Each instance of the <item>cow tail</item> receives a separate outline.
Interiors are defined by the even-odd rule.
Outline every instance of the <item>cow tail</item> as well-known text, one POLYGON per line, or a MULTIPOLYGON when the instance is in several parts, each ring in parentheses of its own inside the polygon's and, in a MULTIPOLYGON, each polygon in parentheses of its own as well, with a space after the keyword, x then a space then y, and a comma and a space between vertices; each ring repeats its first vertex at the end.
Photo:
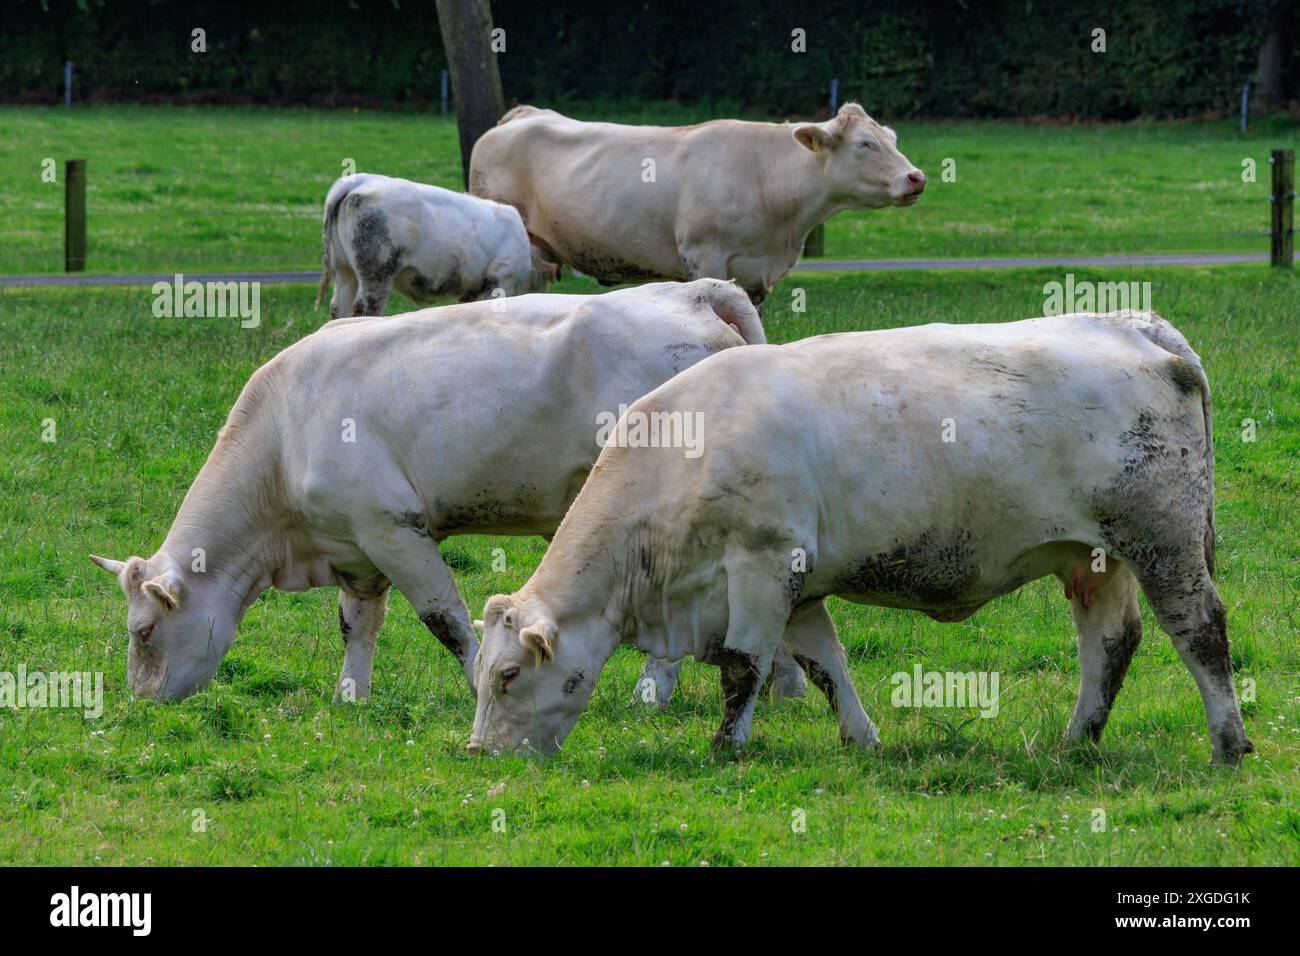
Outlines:
POLYGON ((317 296, 313 310, 318 310, 323 300, 331 279, 331 249, 333 236, 337 225, 338 210, 343 200, 360 182, 360 178, 354 175, 341 178, 333 185, 326 198, 323 222, 323 234, 322 273, 317 296))
POLYGON ((746 293, 732 280, 704 279, 708 289, 701 297, 707 301, 715 314, 736 331, 747 344, 766 344, 765 332, 760 316, 746 293))
POLYGON ((1206 527, 1204 539, 1204 547, 1206 566, 1212 579, 1215 572, 1215 548, 1216 540, 1214 505, 1214 464, 1212 422, 1212 403, 1208 379, 1198 359, 1195 365, 1199 373, 1205 433, 1205 459, 1207 482, 1206 527))
POLYGON ((1204 555, 1207 568, 1212 578, 1215 570, 1214 464, 1212 421, 1213 417, 1210 386, 1200 358, 1179 331, 1155 312, 1138 313, 1132 317, 1145 323, 1138 327, 1150 341, 1181 359, 1190 366, 1195 375, 1192 384, 1199 390, 1204 421, 1205 441, 1204 451, 1206 475, 1206 518, 1204 540, 1204 555))
POLYGON ((330 257, 330 241, 327 225, 323 243, 322 272, 317 295, 313 308, 314 312, 318 310, 329 286, 331 276, 330 257))

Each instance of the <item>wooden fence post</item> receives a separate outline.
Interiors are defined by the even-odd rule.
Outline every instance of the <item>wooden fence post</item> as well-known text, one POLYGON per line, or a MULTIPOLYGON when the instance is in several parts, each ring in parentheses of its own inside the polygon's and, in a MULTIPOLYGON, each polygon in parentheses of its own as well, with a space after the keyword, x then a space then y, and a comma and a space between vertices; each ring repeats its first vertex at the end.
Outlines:
POLYGON ((65 272, 84 271, 86 260, 86 162, 83 158, 65 161, 65 272))
POLYGON ((1294 222, 1293 215, 1295 192, 1295 150, 1273 150, 1270 159, 1272 167, 1271 222, 1271 265, 1275 267, 1291 267, 1293 263, 1293 252, 1294 222))

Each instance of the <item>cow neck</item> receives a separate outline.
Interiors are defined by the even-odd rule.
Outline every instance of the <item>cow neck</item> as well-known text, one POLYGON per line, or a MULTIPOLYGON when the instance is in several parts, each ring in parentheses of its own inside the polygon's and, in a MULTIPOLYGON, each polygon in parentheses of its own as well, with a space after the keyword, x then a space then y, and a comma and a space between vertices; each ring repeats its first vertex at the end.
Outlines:
POLYGON ((603 495, 604 502, 588 499, 579 516, 573 507, 525 590, 529 596, 539 600, 553 616, 562 633, 568 625, 601 622, 606 625, 588 633, 610 637, 606 653, 612 653, 618 643, 635 639, 639 622, 662 606, 664 589, 668 587, 672 562, 671 543, 657 524, 617 506, 618 493, 603 495))
POLYGON ((190 488, 158 553, 192 584, 204 583, 221 587, 245 605, 268 586, 276 557, 284 551, 275 545, 285 534, 275 463, 264 456, 275 445, 242 433, 236 438, 228 424, 190 488), (203 572, 196 569, 199 558, 194 549, 202 549, 203 572))
MULTIPOLYGON (((622 522, 616 518, 617 508, 602 507, 616 496, 605 495, 604 502, 588 497, 581 508, 572 506, 537 569, 519 595, 538 600, 553 616, 562 630, 567 623, 605 620, 615 625, 622 618, 624 589, 621 584, 614 544, 623 534, 622 522)), ((617 643, 616 639, 608 649, 611 654, 617 643)))
POLYGON ((824 222, 837 212, 849 208, 849 204, 832 196, 825 184, 824 160, 797 143, 784 127, 778 127, 789 142, 787 148, 780 152, 780 160, 773 172, 772 206, 777 209, 789 210, 791 233, 801 241, 814 228, 824 222))

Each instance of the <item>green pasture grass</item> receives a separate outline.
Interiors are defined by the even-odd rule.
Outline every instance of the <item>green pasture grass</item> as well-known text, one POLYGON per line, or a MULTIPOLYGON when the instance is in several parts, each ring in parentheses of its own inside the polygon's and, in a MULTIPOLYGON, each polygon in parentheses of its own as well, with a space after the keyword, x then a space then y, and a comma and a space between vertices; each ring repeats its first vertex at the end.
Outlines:
MULTIPOLYGON (((1153 303, 1185 332, 1206 363, 1216 401, 1218 568, 1239 684, 1255 688, 1243 711, 1256 750, 1238 771, 1210 767, 1205 721, 1194 683, 1144 605, 1145 635, 1100 746, 1062 741, 1079 681, 1068 605, 1055 585, 1042 580, 989 605, 962 624, 940 624, 914 613, 830 602, 864 705, 881 728, 882 748, 869 754, 842 747, 824 698, 759 702, 750 744, 735 755, 709 752, 722 711, 715 669, 688 661, 676 699, 662 712, 628 706, 642 657, 623 648, 606 667, 589 709, 559 755, 547 760, 469 758, 464 751, 474 709, 457 667, 398 596, 379 639, 373 700, 352 707, 331 702, 341 660, 334 591, 264 595, 250 611, 213 687, 177 705, 132 699, 125 683, 124 603, 114 581, 85 558, 90 551, 119 558, 155 550, 247 375, 278 350, 320 325, 308 285, 263 288, 261 327, 242 331, 235 320, 153 319, 148 288, 0 290, 0 669, 103 671, 106 710, 93 721, 72 710, 0 710, 0 863, 129 864, 1023 864, 1072 865, 1294 864, 1300 861, 1300 540, 1296 464, 1300 443, 1300 280, 1262 267, 1079 273, 1078 278, 1153 280, 1153 303), (998 671, 1002 690, 998 717, 981 720, 973 710, 893 708, 890 676, 919 664, 934 671, 998 671), (1255 442, 1243 441, 1243 420, 1256 422, 1255 442), (56 442, 41 441, 53 419, 56 442)), ((937 321, 1007 321, 1040 313, 1043 284, 1062 275, 1047 271, 791 276, 769 299, 765 317, 771 339, 937 321)), ((457 537, 442 548, 475 615, 491 593, 519 588, 544 554, 540 538, 457 537), (507 570, 492 571, 494 547, 506 549, 507 570)), ((593 283, 568 280, 560 289, 595 292, 593 283)))
MULTIPOLYGON (((106 273, 313 269, 319 266, 321 203, 350 158, 356 169, 462 189, 458 144, 454 118, 407 112, 125 105, 80 108, 0 106, 0 216, 6 224, 0 250, 0 275, 62 271, 64 159, 88 160, 88 272, 106 273), (59 181, 43 181, 44 160, 54 159, 59 181)), ((1009 122, 916 122, 880 116, 898 129, 900 149, 929 174, 927 193, 914 208, 838 214, 827 226, 826 255, 833 258, 880 258, 1268 251, 1269 149, 1297 146, 1300 126, 1282 117, 1258 123, 1243 137, 1230 122, 1037 125, 1009 122), (1243 182, 1243 161, 1254 161, 1255 182, 1243 182)), ((564 107, 579 118, 679 124, 708 119, 707 111, 664 104, 564 107)))

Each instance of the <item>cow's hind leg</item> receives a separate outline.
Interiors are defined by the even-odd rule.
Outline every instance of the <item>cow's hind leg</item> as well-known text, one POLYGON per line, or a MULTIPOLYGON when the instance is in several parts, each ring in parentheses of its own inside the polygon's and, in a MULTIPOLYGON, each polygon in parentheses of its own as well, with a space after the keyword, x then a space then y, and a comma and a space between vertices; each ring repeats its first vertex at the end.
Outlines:
POLYGON ((772 670, 764 689, 775 699, 786 698, 802 698, 806 691, 806 683, 803 669, 787 651, 784 642, 774 653, 772 670))
POLYGON ((1067 729, 1067 738, 1099 740, 1134 653, 1142 637, 1136 578, 1125 565, 1112 562, 1112 570, 1103 576, 1088 576, 1067 585, 1077 636, 1080 677, 1080 688, 1075 708, 1067 729))
POLYGON ((356 274, 345 264, 339 263, 333 272, 333 289, 330 304, 330 319, 345 318, 355 314, 353 310, 358 296, 359 286, 356 274))
POLYGON ((824 693, 838 720, 841 740, 863 746, 875 746, 878 742, 878 731, 864 710, 850 677, 844 652, 833 623, 823 601, 818 600, 802 605, 793 612, 783 638, 783 643, 814 684, 824 693))
POLYGON ((1173 644, 1198 685, 1207 719, 1214 763, 1236 766, 1254 747, 1246 735, 1232 676, 1225 610, 1202 559, 1198 567, 1148 575, 1139 572, 1139 581, 1164 630, 1171 636, 1173 644))
POLYGON ((339 627, 345 650, 344 662, 335 698, 346 702, 367 700, 370 696, 372 668, 378 633, 386 617, 388 597, 388 586, 385 581, 382 588, 376 595, 362 596, 349 592, 345 587, 339 591, 339 627))
POLYGON ((391 281, 377 281, 362 277, 353 308, 353 314, 360 316, 382 316, 385 312, 392 289, 391 281))

